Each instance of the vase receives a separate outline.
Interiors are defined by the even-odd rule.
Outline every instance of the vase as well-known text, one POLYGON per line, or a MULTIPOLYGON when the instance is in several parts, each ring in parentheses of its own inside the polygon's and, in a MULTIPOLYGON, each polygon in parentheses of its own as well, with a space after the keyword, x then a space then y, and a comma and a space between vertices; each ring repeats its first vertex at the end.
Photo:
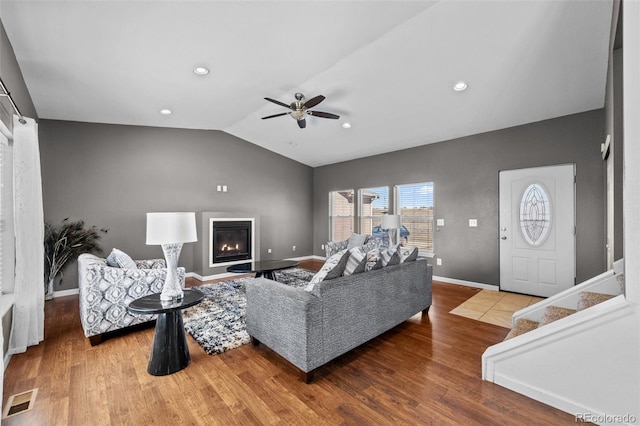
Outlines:
POLYGON ((53 278, 50 278, 47 284, 47 286, 45 290, 45 295, 44 300, 49 300, 53 299, 54 292, 55 278, 56 277, 51 277, 53 278))

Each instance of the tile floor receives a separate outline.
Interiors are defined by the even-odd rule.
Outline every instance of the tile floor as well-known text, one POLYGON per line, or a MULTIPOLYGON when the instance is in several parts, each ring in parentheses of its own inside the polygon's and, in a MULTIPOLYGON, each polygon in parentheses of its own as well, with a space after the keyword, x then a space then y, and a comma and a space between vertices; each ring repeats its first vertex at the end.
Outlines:
POLYGON ((472 319, 492 324, 511 329, 511 318, 514 312, 542 300, 542 298, 506 292, 496 291, 483 289, 454 309, 450 313, 472 319))

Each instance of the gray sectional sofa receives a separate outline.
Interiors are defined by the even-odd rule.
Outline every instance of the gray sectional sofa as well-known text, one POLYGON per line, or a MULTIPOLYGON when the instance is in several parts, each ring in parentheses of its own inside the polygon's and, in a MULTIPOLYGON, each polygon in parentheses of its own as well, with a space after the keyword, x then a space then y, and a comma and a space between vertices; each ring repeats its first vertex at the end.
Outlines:
POLYGON ((246 311, 246 322, 247 330, 255 346, 262 342, 304 372, 307 384, 312 380, 315 369, 401 323, 419 312, 427 313, 432 301, 431 285, 432 281, 432 266, 427 264, 426 258, 320 282, 310 291, 289 286, 263 278, 256 279, 246 285, 247 306, 246 311))

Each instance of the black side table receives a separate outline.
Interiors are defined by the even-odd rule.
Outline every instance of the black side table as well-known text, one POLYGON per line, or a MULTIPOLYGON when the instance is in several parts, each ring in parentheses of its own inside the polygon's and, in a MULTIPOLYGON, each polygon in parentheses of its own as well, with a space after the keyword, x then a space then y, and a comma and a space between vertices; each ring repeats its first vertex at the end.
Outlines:
POLYGON ((155 376, 169 375, 183 369, 191 362, 182 317, 182 309, 197 305, 204 297, 200 291, 193 289, 185 289, 183 298, 179 301, 161 302, 159 293, 148 295, 133 301, 128 307, 129 312, 136 314, 158 314, 157 318, 152 350, 148 365, 148 373, 155 376))

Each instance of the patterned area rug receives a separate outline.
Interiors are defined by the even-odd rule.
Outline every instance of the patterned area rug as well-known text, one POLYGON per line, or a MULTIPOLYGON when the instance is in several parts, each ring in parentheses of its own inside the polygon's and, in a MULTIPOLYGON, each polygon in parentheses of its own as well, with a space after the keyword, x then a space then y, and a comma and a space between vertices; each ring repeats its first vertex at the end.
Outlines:
MULTIPOLYGON (((204 300, 197 305, 183 311, 183 319, 185 328, 205 351, 208 354, 218 354, 240 346, 249 343, 250 339, 246 329, 245 317, 246 309, 246 297, 245 284, 255 278, 241 278, 232 280, 194 287, 204 293, 204 300)), ((279 282, 295 287, 304 287, 316 273, 299 268, 294 268, 287 270, 276 272, 276 277, 279 282)))

